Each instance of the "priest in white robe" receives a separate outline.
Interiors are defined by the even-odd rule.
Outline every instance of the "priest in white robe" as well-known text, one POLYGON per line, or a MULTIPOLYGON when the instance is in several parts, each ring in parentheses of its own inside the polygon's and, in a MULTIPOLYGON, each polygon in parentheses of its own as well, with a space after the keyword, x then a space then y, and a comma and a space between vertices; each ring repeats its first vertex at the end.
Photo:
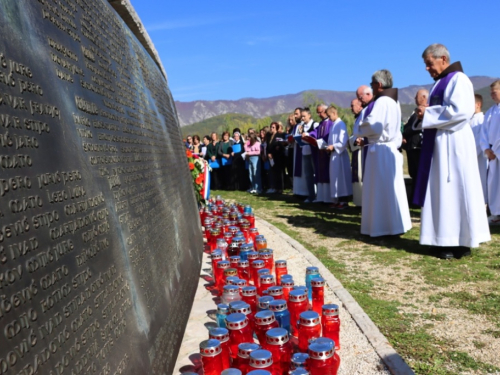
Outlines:
POLYGON ((348 206, 347 199, 353 194, 351 175, 350 161, 347 149, 349 139, 346 125, 338 116, 338 112, 336 108, 332 106, 326 110, 327 116, 332 123, 329 134, 328 141, 328 145, 326 149, 330 154, 329 176, 330 180, 330 194, 333 203, 332 207, 338 209, 343 209, 348 206))
POLYGON ((418 106, 417 112, 422 119, 423 141, 414 203, 422 206, 420 244, 433 246, 434 255, 442 259, 459 258, 470 255, 470 247, 478 247, 480 243, 491 240, 487 219, 474 144, 470 142, 473 136, 469 123, 474 111, 474 93, 472 83, 462 71, 460 63, 450 64, 449 53, 445 46, 438 44, 428 46, 422 55, 427 70, 436 82, 430 92, 428 106, 418 106))
POLYGON ((490 225, 500 225, 500 194, 499 190, 500 180, 500 162, 498 158, 500 154, 500 79, 490 85, 491 96, 495 104, 486 112, 482 126, 481 133, 481 138, 480 142, 481 148, 489 160, 488 176, 487 179, 488 204, 491 214, 488 220, 490 225))
POLYGON ((479 94, 475 94, 475 112, 472 118, 471 117, 470 125, 474 135, 474 141, 475 139, 478 167, 480 176, 481 184, 483 191, 483 196, 486 203, 487 203, 487 178, 488 160, 481 147, 480 143, 482 123, 484 122, 484 114, 482 111, 483 97, 479 94))
POLYGON ((374 73, 371 83, 375 98, 362 112, 363 118, 359 125, 358 137, 367 138, 368 144, 364 146, 368 148, 364 169, 362 201, 361 233, 374 237, 388 235, 401 235, 412 228, 403 174, 403 156, 398 150, 402 143, 401 124, 401 111, 397 96, 397 89, 392 88, 393 81, 391 73, 387 70, 381 70, 374 73))

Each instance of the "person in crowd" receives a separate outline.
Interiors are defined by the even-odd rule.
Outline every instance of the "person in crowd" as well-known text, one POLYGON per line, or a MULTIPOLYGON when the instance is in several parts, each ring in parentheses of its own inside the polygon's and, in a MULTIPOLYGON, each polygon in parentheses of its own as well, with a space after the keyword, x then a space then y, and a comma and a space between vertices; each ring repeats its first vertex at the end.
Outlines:
MULTIPOLYGON (((286 189, 293 189, 293 173, 294 151, 294 143, 292 142, 288 142, 285 147, 285 159, 286 175, 284 185, 286 189)), ((289 141, 290 137, 293 133, 294 126, 296 125, 295 120, 293 114, 290 114, 287 119, 286 134, 287 140, 289 141)))
POLYGON ((220 170, 221 188, 224 190, 233 190, 233 180, 231 171, 231 167, 233 159, 232 140, 231 142, 229 132, 226 131, 222 133, 222 139, 218 145, 218 156, 221 162, 220 170))
MULTIPOLYGON (((324 104, 317 105, 316 112, 321 119, 321 121, 317 128, 310 132, 308 135, 317 140, 318 144, 310 146, 311 148, 315 169, 316 197, 313 203, 333 203, 330 186, 330 153, 326 151, 326 149, 332 124, 326 113, 327 106, 324 104)), ((303 132, 303 136, 307 135, 303 132)))
POLYGON ((365 85, 363 85, 357 88, 356 94, 358 101, 361 105, 362 109, 355 121, 353 129, 353 136, 351 136, 349 141, 351 149, 353 152, 352 180, 353 184, 353 202, 355 205, 360 207, 362 204, 362 193, 363 179, 364 163, 366 159, 367 149, 364 147, 366 139, 354 136, 358 131, 359 125, 364 118, 363 111, 373 99, 373 92, 371 88, 365 85))
POLYGON ((210 144, 211 140, 210 136, 209 135, 205 135, 203 138, 203 141, 201 147, 200 156, 201 156, 206 159, 207 146, 210 144))
MULTIPOLYGON (((412 189, 410 197, 410 202, 412 202, 415 189, 421 150, 422 141, 423 135, 421 127, 421 121, 418 117, 416 110, 415 110, 410 117, 404 126, 402 147, 406 152, 408 164, 408 170, 409 174, 412 179, 412 189)), ((427 103, 429 92, 425 89, 421 89, 416 92, 415 100, 416 106, 424 105, 427 103)))
POLYGON ((192 140, 193 138, 193 142, 192 149, 193 154, 200 155, 202 146, 200 138, 198 135, 193 135, 192 140))
POLYGON ((186 142, 185 145, 186 149, 191 150, 192 150, 193 142, 193 137, 190 135, 189 134, 186 138, 186 142))
POLYGON ((423 141, 414 199, 414 203, 422 205, 420 243, 424 245, 431 245, 433 252, 437 257, 447 259, 470 255, 470 247, 477 247, 481 242, 490 241, 490 235, 478 169, 472 131, 469 124, 474 111, 474 93, 472 83, 462 71, 460 62, 450 64, 450 55, 447 48, 441 44, 432 44, 425 49, 422 55, 427 71, 436 82, 430 91, 428 104, 419 106, 417 110, 418 116, 422 119, 423 141))
MULTIPOLYGON (((353 134, 349 139, 350 148, 352 152, 351 167, 351 178, 353 190, 353 202, 355 206, 361 207, 362 201, 362 146, 356 145, 356 138, 353 134)), ((353 114, 355 119, 353 132, 358 129, 360 114, 363 109, 362 104, 360 100, 356 98, 351 101, 351 111, 353 114)))
POLYGON ((484 120, 482 125, 480 145, 482 150, 489 161, 487 181, 488 206, 492 215, 488 219, 490 225, 500 225, 500 195, 498 190, 498 186, 500 181, 500 163, 497 155, 500 155, 500 80, 495 80, 490 86, 490 94, 495 104, 485 113, 484 120))
MULTIPOLYGON (((305 178, 307 189, 307 197, 304 201, 304 203, 312 203, 316 198, 316 188, 314 178, 314 165, 312 156, 311 145, 305 144, 302 148, 302 172, 305 178)), ((304 108, 301 112, 301 123, 298 127, 299 134, 311 132, 320 125, 312 119, 311 112, 309 108, 304 108)))
POLYGON ((210 143, 207 146, 206 155, 205 153, 205 158, 209 163, 212 170, 210 174, 210 190, 218 190, 220 187, 219 174, 220 164, 220 160, 218 157, 218 140, 217 133, 213 132, 211 135, 210 143))
POLYGON ((248 139, 245 144, 244 149, 245 147, 246 158, 249 164, 249 172, 250 188, 248 192, 252 194, 262 194, 261 175, 261 170, 262 162, 260 157, 261 151, 261 147, 260 142, 254 129, 249 129, 248 134, 248 139))
POLYGON ((231 173, 233 177, 233 186, 234 190, 245 191, 248 187, 248 174, 245 167, 245 161, 242 157, 244 150, 244 142, 241 135, 237 130, 233 134, 232 154, 233 158, 232 167, 231 173))
MULTIPOLYGON (((294 147, 293 177, 293 194, 299 196, 307 198, 309 194, 307 189, 307 185, 305 175, 303 172, 302 153, 302 147, 299 143, 292 140, 294 147)), ((302 123, 302 108, 296 108, 293 113, 295 125, 292 134, 293 137, 300 137, 302 133, 303 128, 302 123)))
POLYGON ((265 191, 270 188, 269 173, 270 165, 269 161, 267 157, 267 133, 269 132, 269 128, 270 127, 266 126, 260 130, 259 135, 260 133, 261 151, 261 161, 262 163, 261 174, 262 190, 265 191))
POLYGON ((484 115, 482 111, 483 101, 483 97, 479 94, 475 94, 475 112, 471 120, 470 125, 473 132, 476 146, 477 159, 478 161, 478 166, 485 203, 487 204, 488 200, 487 189, 487 179, 488 159, 484 153, 481 147, 480 143, 481 135, 481 131, 482 125, 484 121, 484 115))
POLYGON ((353 194, 352 186, 350 164, 347 148, 349 139, 346 125, 339 117, 337 107, 331 106, 326 109, 326 114, 331 122, 326 150, 329 155, 329 181, 330 195, 332 198, 332 208, 343 209, 348 206, 348 198, 353 194))
POLYGON ((267 135, 267 158, 270 164, 269 176, 270 178, 270 187, 266 192, 267 194, 282 193, 283 189, 284 159, 284 151, 285 137, 284 133, 280 132, 280 125, 277 121, 270 124, 270 131, 267 135))
POLYGON ((373 74, 371 84, 375 97, 362 112, 363 117, 359 124, 356 136, 360 138, 365 138, 367 153, 364 168, 363 180, 361 233, 373 237, 389 235, 399 235, 412 228, 402 169, 403 165, 403 158, 398 149, 402 144, 401 123, 401 111, 397 96, 398 90, 392 87, 393 83, 392 74, 387 70, 379 70, 373 74))

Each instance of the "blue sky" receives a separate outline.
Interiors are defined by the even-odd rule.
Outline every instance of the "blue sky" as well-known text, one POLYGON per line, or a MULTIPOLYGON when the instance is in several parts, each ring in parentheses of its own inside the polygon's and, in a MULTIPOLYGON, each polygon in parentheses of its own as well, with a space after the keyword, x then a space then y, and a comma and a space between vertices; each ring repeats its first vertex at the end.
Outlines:
POLYGON ((420 57, 426 46, 437 41, 448 46, 452 61, 460 60, 467 74, 500 77, 500 51, 498 37, 500 0, 422 0, 418 1, 394 0, 325 1, 305 2, 292 0, 244 1, 215 0, 209 1, 131 0, 158 51, 167 72, 170 86, 175 100, 183 101, 227 99, 232 100, 248 97, 262 98, 313 89, 354 91, 360 84, 369 84, 372 73, 379 69, 389 69, 393 73, 396 87, 432 82, 420 57))

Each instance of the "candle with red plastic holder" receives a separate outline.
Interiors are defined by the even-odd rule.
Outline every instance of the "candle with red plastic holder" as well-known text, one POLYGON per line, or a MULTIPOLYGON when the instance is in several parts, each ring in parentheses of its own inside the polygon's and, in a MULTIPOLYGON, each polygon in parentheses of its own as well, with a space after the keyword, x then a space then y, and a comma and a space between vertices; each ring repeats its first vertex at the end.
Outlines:
POLYGON ((287 264, 286 260, 277 260, 273 263, 275 263, 275 268, 276 282, 277 284, 281 284, 281 279, 282 275, 288 274, 287 265, 287 264))
POLYGON ((267 289, 267 294, 275 299, 284 299, 284 295, 283 288, 280 286, 272 286, 267 289))
POLYGON ((272 353, 273 361, 273 367, 279 375, 284 375, 288 374, 290 368, 290 364, 292 352, 292 346, 289 340, 289 334, 287 330, 282 328, 274 328, 267 331, 266 334, 266 343, 263 347, 268 350, 272 353))
POLYGON ((316 277, 311 280, 312 292, 312 309, 320 315, 322 314, 322 308, 324 304, 324 292, 325 280, 321 277, 316 277))
POLYGON ((259 251, 259 259, 264 260, 267 268, 269 269, 272 274, 274 270, 274 259, 273 250, 268 248, 260 250, 259 251))
POLYGON ((333 340, 324 337, 320 337, 310 343, 308 350, 309 356, 310 356, 308 365, 311 375, 337 375, 340 364, 340 358, 335 350, 333 340))
POLYGON ((253 342, 253 336, 251 327, 248 319, 244 314, 238 313, 231 313, 226 318, 226 326, 229 331, 230 339, 230 350, 232 359, 236 358, 238 351, 238 345, 242 343, 253 342))
POLYGON ((289 299, 289 294, 292 289, 294 285, 294 283, 293 279, 289 278, 285 279, 282 278, 281 284, 283 292, 283 299, 285 299, 288 303, 289 299))
POLYGON ((230 359, 229 340, 229 331, 225 328, 214 328, 209 331, 209 339, 215 339, 219 341, 222 350, 221 355, 223 367, 223 370, 231 367, 230 359))
POLYGON ((322 322, 323 336, 328 338, 334 341, 336 350, 340 350, 340 325, 339 310, 339 306, 335 304, 325 304, 322 308, 323 315, 322 316, 322 322))
POLYGON ((238 263, 240 260, 241 259, 239 255, 232 255, 234 256, 230 256, 229 259, 231 266, 231 268, 233 268, 237 269, 238 265, 238 263))
POLYGON ((274 298, 270 296, 261 296, 263 297, 259 297, 257 301, 257 309, 260 311, 269 310, 269 303, 274 300, 274 298))
POLYGON ((247 285, 250 283, 251 279, 250 269, 248 260, 240 260, 238 263, 238 268, 237 266, 238 271, 238 275, 240 279, 243 279, 247 281, 247 285))
POLYGON ((251 342, 247 343, 242 343, 238 345, 238 354, 233 362, 233 366, 238 369, 244 374, 248 374, 249 358, 250 353, 261 348, 258 344, 251 342))
POLYGON ((299 314, 298 331, 299 350, 303 352, 307 351, 309 343, 315 339, 319 338, 321 335, 321 322, 320 317, 318 313, 313 311, 306 311, 299 314))
POLYGON ((250 263, 251 267, 251 274, 254 285, 258 287, 258 283, 260 282, 259 277, 258 271, 261 269, 265 268, 265 262, 261 260, 256 260, 250 263))
POLYGON ((201 358, 203 369, 205 375, 220 375, 223 370, 222 350, 220 342, 218 340, 211 339, 205 340, 200 343, 200 350, 201 358))
POLYGON ((215 274, 216 285, 219 291, 219 293, 222 293, 222 289, 225 284, 224 275, 224 271, 231 266, 229 261, 222 260, 224 261, 218 261, 216 265, 215 274))
POLYGON ((274 276, 270 274, 266 274, 262 275, 262 273, 259 277, 259 283, 257 286, 257 291, 258 295, 263 296, 265 291, 270 287, 275 286, 274 276))
POLYGON ((298 337, 298 328, 297 324, 301 313, 307 311, 308 305, 307 295, 307 291, 300 289, 290 291, 288 301, 288 308, 290 313, 291 325, 291 334, 296 337, 298 337))
POLYGON ((242 300, 250 305, 252 309, 252 311, 257 312, 257 288, 254 286, 247 286, 241 289, 242 300))
POLYGON ((252 239, 252 243, 256 242, 255 241, 256 236, 260 234, 259 233, 258 228, 254 227, 251 227, 250 230, 250 234, 252 239))
POLYGON ((279 327, 279 323, 276 321, 275 316, 273 312, 269 310, 264 310, 256 313, 254 317, 254 331, 260 344, 264 345, 266 341, 266 332, 271 329, 279 327))

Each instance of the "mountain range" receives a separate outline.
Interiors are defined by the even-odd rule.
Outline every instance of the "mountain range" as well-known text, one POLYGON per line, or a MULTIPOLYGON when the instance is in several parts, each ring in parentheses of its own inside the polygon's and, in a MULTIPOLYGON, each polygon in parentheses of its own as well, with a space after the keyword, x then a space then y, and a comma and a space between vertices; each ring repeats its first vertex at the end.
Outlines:
MULTIPOLYGON (((349 107, 352 99, 355 98, 355 92, 351 91, 309 90, 293 94, 289 94, 265 98, 244 98, 237 100, 216 100, 212 101, 200 100, 188 102, 175 101, 179 120, 181 126, 189 125, 195 123, 220 115, 230 113, 236 113, 248 115, 256 118, 260 118, 288 112, 292 112, 295 108, 303 105, 304 95, 309 92, 326 103, 334 103, 342 107, 349 107)), ((432 84, 415 85, 399 88, 399 100, 401 104, 413 104, 415 95, 418 90, 422 88, 430 89, 432 84)), ((473 76, 468 78, 470 78, 476 91, 485 88, 498 78, 483 76, 473 76)), ((489 90, 480 90, 483 95, 489 90)), ((489 96, 485 101, 486 106, 489 102, 489 96)))

